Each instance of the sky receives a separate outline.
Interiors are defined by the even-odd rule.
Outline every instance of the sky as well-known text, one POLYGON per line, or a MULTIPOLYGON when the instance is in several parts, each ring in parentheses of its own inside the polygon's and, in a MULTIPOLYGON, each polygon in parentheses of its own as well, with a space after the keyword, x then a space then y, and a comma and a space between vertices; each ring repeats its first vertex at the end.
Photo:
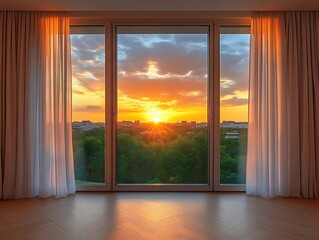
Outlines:
MULTIPOLYGON (((132 121, 139 120, 143 122, 169 122, 192 121, 207 122, 208 54, 208 36, 204 34, 117 34, 117 51, 118 121, 128 120, 132 121)), ((105 96, 104 88, 105 42, 104 35, 91 34, 87 35, 75 34, 71 36, 72 50, 73 80, 73 121, 90 120, 94 122, 104 122, 105 96)), ((248 69, 249 35, 235 34, 222 34, 220 39, 221 57, 221 113, 220 120, 247 121, 248 75, 248 69)))

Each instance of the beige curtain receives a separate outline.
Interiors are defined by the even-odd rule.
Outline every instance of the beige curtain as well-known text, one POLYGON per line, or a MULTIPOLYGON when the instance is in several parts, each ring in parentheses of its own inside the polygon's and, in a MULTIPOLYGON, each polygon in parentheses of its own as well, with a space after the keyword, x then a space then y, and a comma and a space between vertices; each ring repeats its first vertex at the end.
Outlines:
POLYGON ((0 112, 0 123, 1 131, 0 146, 1 178, 2 182, 0 186, 3 199, 30 197, 47 197, 52 196, 61 197, 75 192, 75 188, 73 168, 71 116, 71 73, 69 27, 69 18, 63 13, 26 12, 0 12, 0 89, 1 93, 0 112))
POLYGON ((309 198, 319 198, 319 192, 319 50, 319 17, 318 12, 258 12, 252 14, 251 27, 250 88, 249 113, 248 151, 247 162, 247 193, 266 197, 287 196, 309 198))

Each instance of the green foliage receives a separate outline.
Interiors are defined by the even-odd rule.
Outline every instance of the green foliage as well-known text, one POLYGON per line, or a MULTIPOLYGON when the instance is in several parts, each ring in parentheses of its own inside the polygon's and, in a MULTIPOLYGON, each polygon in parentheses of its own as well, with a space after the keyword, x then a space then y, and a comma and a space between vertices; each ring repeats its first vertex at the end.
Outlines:
POLYGON ((220 148, 220 184, 245 184, 246 172, 246 165, 247 143, 247 129, 238 129, 239 133, 240 139, 229 139, 225 138, 225 133, 228 131, 232 131, 235 129, 221 129, 220 148))
MULTIPOLYGON (((139 133, 144 129, 132 128, 120 128, 118 132, 117 145, 117 160, 116 164, 117 174, 117 183, 135 184, 133 183, 146 184, 166 183, 175 184, 204 184, 208 182, 208 147, 207 128, 197 128, 193 129, 179 128, 170 131, 161 137, 152 138, 139 133)), ((75 174, 77 181, 82 182, 91 182, 104 183, 105 175, 105 149, 104 128, 98 128, 87 132, 73 131, 73 146, 74 152, 75 174)), ((245 175, 247 139, 247 129, 240 129, 240 139, 225 139, 225 133, 230 129, 221 129, 220 148, 220 182, 223 184, 240 184, 245 183, 245 175)))
POLYGON ((86 167, 87 165, 88 177, 89 181, 103 182, 104 180, 104 138, 99 137, 95 137, 91 136, 93 137, 87 137, 84 139, 83 148, 84 146, 85 155, 87 162, 86 167))
POLYGON ((74 154, 75 174, 75 178, 80 181, 87 182, 91 182, 104 183, 105 173, 104 174, 105 165, 104 161, 105 151, 104 128, 94 129, 90 131, 84 132, 77 131, 73 131, 73 146, 74 154))
POLYGON ((152 160, 153 153, 149 147, 142 141, 136 137, 130 135, 126 133, 121 133, 118 137, 118 149, 117 154, 118 158, 117 165, 117 183, 131 183, 131 179, 134 179, 134 183, 146 183, 152 180, 154 176, 153 174, 156 167, 152 160))

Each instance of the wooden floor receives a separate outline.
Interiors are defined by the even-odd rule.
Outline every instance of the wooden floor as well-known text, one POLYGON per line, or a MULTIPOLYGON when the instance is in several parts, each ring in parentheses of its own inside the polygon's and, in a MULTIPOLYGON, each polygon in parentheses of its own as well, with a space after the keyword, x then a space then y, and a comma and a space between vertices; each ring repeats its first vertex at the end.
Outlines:
POLYGON ((178 240, 191 239, 199 240, 204 239, 251 239, 256 240, 265 239, 269 240, 286 239, 319 239, 319 200, 283 199, 268 200, 256 197, 248 197, 241 193, 79 193, 74 196, 61 199, 44 199, 22 200, 0 201, 0 239, 10 240, 21 239, 43 240, 52 239, 62 240, 67 239, 83 239, 87 240, 102 239, 118 239, 122 240, 137 239, 174 239, 178 240))

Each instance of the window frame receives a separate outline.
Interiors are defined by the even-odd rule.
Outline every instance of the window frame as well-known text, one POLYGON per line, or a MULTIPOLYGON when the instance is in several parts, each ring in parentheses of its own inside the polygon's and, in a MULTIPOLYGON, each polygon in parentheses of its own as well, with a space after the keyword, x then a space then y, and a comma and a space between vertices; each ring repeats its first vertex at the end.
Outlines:
POLYGON ((105 144, 105 171, 105 185, 96 185, 86 184, 76 185, 76 191, 112 191, 111 177, 112 171, 111 151, 108 151, 108 149, 112 149, 112 139, 110 138, 112 129, 112 125, 110 120, 108 116, 112 116, 112 112, 113 110, 110 103, 112 100, 111 96, 112 90, 111 88, 112 84, 112 61, 106 61, 107 59, 111 59, 111 52, 112 33, 111 29, 112 25, 110 21, 91 19, 82 18, 78 19, 71 19, 70 27, 73 26, 99 26, 104 27, 105 37, 105 65, 104 69, 105 89, 105 144))
MULTIPOLYGON (((213 178, 212 174, 213 162, 213 156, 210 137, 211 126, 210 106, 209 99, 207 102, 207 112, 208 134, 208 167, 210 170, 208 176, 208 184, 116 184, 116 165, 117 157, 116 153, 117 135, 117 121, 114 121, 113 126, 113 141, 114 145, 113 152, 113 184, 112 189, 115 191, 213 191, 213 178)), ((114 96, 113 101, 116 105, 114 107, 115 111, 113 120, 117 120, 117 35, 116 28, 119 26, 207 26, 209 30, 208 35, 208 67, 207 65, 208 75, 207 92, 208 96, 212 94, 211 81, 211 68, 212 54, 211 49, 212 43, 212 39, 211 32, 212 34, 213 25, 205 21, 201 22, 185 22, 163 21, 147 21, 141 23, 140 21, 131 21, 129 22, 123 21, 113 23, 113 50, 114 52, 112 60, 114 61, 114 68, 113 79, 114 89, 113 94, 114 96)))
POLYGON ((241 192, 246 191, 246 184, 221 184, 220 181, 220 29, 224 27, 250 27, 250 21, 246 20, 235 20, 237 21, 229 20, 221 20, 215 22, 214 35, 214 50, 215 48, 214 56, 214 81, 213 79, 214 85, 214 102, 215 100, 214 109, 214 128, 216 136, 216 139, 214 143, 214 191, 237 191, 241 192))
POLYGON ((134 14, 127 16, 127 13, 115 13, 109 17, 101 16, 88 16, 84 17, 82 12, 82 16, 75 16, 71 17, 70 26, 82 25, 85 26, 104 26, 105 30, 105 143, 105 185, 76 185, 76 191, 245 191, 246 185, 228 184, 220 184, 220 162, 219 158, 220 130, 220 48, 220 27, 228 26, 241 27, 250 27, 250 18, 246 16, 224 17, 215 18, 208 15, 202 18, 200 14, 194 14, 195 18, 176 19, 176 15, 169 12, 170 17, 164 20, 165 14, 154 20, 152 15, 146 14, 141 16, 134 14), (209 180, 208 184, 168 184, 158 185, 140 184, 116 185, 116 149, 117 137, 116 135, 117 127, 117 48, 116 27, 122 25, 148 25, 159 26, 163 25, 182 26, 208 26, 209 30, 208 39, 209 43, 208 56, 208 91, 207 114, 209 157, 209 180), (109 18, 113 16, 113 20, 109 18))

